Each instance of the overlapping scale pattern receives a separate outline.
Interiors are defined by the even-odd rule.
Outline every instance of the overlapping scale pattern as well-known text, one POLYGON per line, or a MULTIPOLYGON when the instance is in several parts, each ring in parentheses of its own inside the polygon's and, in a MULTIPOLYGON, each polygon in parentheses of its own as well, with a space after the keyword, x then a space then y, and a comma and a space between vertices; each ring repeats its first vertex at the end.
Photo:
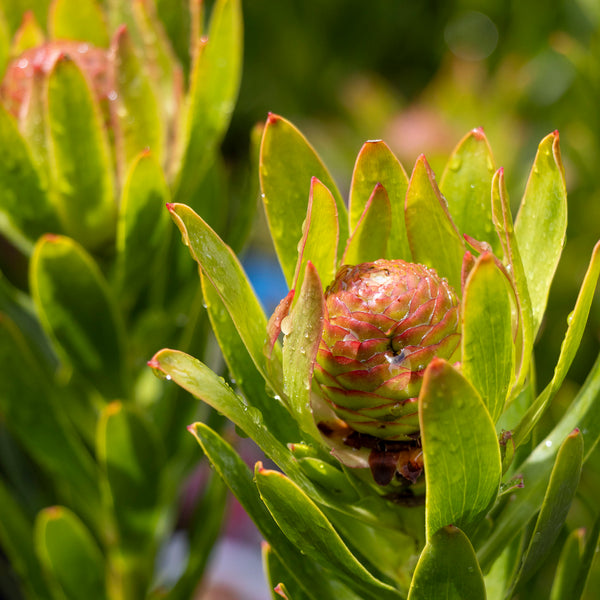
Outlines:
POLYGON ((343 266, 325 293, 327 312, 314 374, 335 413, 357 432, 371 435, 384 440, 411 440, 419 431, 417 400, 425 368, 434 357, 450 358, 459 344, 459 301, 452 287, 431 268, 399 260, 379 260, 354 266, 343 266))

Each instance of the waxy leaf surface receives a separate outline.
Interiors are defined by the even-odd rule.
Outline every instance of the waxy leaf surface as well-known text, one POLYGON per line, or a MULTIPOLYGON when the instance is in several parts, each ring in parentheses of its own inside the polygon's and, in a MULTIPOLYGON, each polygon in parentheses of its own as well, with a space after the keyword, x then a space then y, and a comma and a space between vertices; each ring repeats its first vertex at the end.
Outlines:
POLYGON ((558 453, 551 475, 539 515, 516 577, 511 590, 515 591, 533 575, 546 559, 563 526, 579 483, 583 457, 583 439, 578 429, 573 431, 564 441, 558 453))
POLYGON ((567 203, 564 171, 560 154, 558 132, 554 132, 541 141, 515 223, 515 233, 518 243, 532 306, 534 335, 538 330, 544 314, 551 283, 561 255, 565 240, 567 221, 567 203))
POLYGON ((465 287, 461 309, 462 325, 462 369, 465 376, 480 394, 495 424, 501 413, 509 391, 514 369, 514 353, 511 303, 510 296, 512 292, 506 278, 494 261, 494 257, 489 252, 479 258, 469 276, 465 287))
POLYGON ((107 399, 123 396, 127 387, 125 377, 125 354, 123 348, 123 328, 107 283, 94 260, 81 246, 69 238, 60 236, 43 236, 36 245, 30 267, 30 280, 33 299, 42 324, 57 346, 64 359, 92 382, 107 399))
POLYGON ((57 61, 48 79, 48 126, 50 141, 50 161, 57 211, 67 233, 89 248, 97 248, 113 236, 116 215, 115 188, 111 155, 101 113, 84 76, 74 62, 66 56, 57 61))
POLYGON ((435 181, 435 177, 425 158, 421 155, 416 163, 408 187, 405 206, 406 228, 413 261, 434 268, 441 277, 445 277, 456 290, 460 289, 462 264, 465 246, 448 212, 445 200, 442 196, 435 181))
POLYGON ((293 286, 297 254, 297 246, 302 237, 302 226, 306 216, 312 178, 316 177, 332 194, 336 202, 339 224, 339 233, 338 248, 344 248, 348 236, 347 213, 344 203, 331 176, 315 151, 301 133, 288 121, 276 115, 270 115, 265 126, 261 148, 260 165, 260 180, 265 210, 277 255, 289 287, 293 286))
POLYGON ((355 265, 366 262, 372 262, 387 255, 388 242, 392 225, 392 216, 389 197, 383 185, 377 184, 373 190, 365 206, 364 211, 356 225, 349 239, 342 257, 341 264, 355 265))
POLYGON ((70 40, 83 41, 101 47, 107 47, 109 43, 109 38, 105 21, 99 3, 94 0, 53 0, 48 15, 48 29, 52 38, 56 40, 70 40))
POLYGON ((551 590, 550 600, 575 600, 579 598, 574 592, 577 586, 577 580, 580 575, 579 571, 580 569, 584 546, 585 528, 572 530, 562 548, 551 590))
POLYGON ((551 381, 531 406, 518 425, 514 433, 515 444, 520 445, 527 437, 561 386, 575 357, 581 341, 594 297, 594 293, 600 272, 600 241, 594 248, 591 259, 574 308, 568 319, 568 328, 561 346, 560 354, 551 381))
POLYGON ((290 541, 316 562, 342 579, 346 585, 357 593, 362 593, 364 598, 397 599, 402 597, 399 591, 375 578, 353 555, 317 505, 296 485, 282 473, 268 470, 258 467, 255 476, 260 495, 274 519, 290 541))
POLYGON ((426 504, 426 528, 428 540, 438 530, 448 525, 456 525, 469 535, 485 515, 496 498, 499 487, 501 472, 500 452, 493 422, 479 395, 467 380, 447 362, 441 359, 434 359, 426 370, 419 399, 419 416, 427 487, 426 504))
MULTIPOLYGON (((337 208, 333 195, 317 178, 313 177, 311 183, 307 213, 303 228, 302 238, 298 246, 298 260, 294 277, 293 287, 299 292, 304 278, 307 263, 310 259, 322 281, 326 285, 334 279, 336 270, 339 230, 337 208)), ((298 292, 294 298, 294 304, 298 297, 298 292)))
MULTIPOLYGON (((389 199, 391 211, 391 228, 386 257, 396 259, 411 260, 411 254, 407 239, 404 210, 405 198, 408 185, 408 177, 403 167, 387 145, 382 140, 365 142, 359 153, 354 168, 350 190, 349 207, 350 231, 355 229, 375 186, 379 183, 385 188, 389 199)), ((382 254, 376 258, 385 258, 382 254)))
POLYGON ((283 373, 284 390, 293 413, 302 430, 318 440, 320 435, 316 427, 310 406, 311 385, 314 366, 322 332, 324 315, 326 311, 321 282, 314 266, 308 261, 306 268, 303 285, 298 297, 298 302, 287 319, 289 323, 289 330, 284 339, 283 350, 283 373))
POLYGON ((16 120, 0 105, 0 146, 6 149, 0 162, 0 211, 14 228, 32 242, 45 232, 60 233, 60 227, 56 213, 50 202, 39 175, 32 161, 31 155, 26 143, 18 131, 16 120))
POLYGON ((217 0, 213 9, 207 39, 203 38, 196 40, 192 69, 190 75, 190 89, 185 121, 181 139, 183 146, 183 156, 174 194, 175 198, 180 201, 192 199, 204 176, 214 159, 214 153, 228 126, 238 93, 241 78, 243 35, 241 4, 240 0, 217 0))
POLYGON ((77 516, 67 508, 56 506, 42 510, 39 514, 35 524, 35 537, 36 551, 46 571, 68 600, 76 600, 83 597, 92 600, 106 600, 105 578, 106 579, 104 558, 93 536, 77 516))
POLYGON ((460 142, 450 157, 443 173, 440 183, 440 189, 448 203, 448 209, 457 228, 460 233, 469 235, 477 240, 489 243, 496 254, 499 249, 499 243, 491 216, 491 188, 492 178, 495 171, 494 161, 490 147, 482 128, 471 130, 460 142))
POLYGON ((422 553, 416 568, 409 593, 408 600, 432 600, 436 599, 453 600, 485 600, 486 592, 483 577, 470 541, 461 530, 453 526, 447 526, 435 532, 429 540, 422 553))
POLYGON ((201 218, 188 207, 179 203, 168 206, 172 216, 180 230, 185 244, 189 246, 192 256, 199 264, 203 272, 217 291, 229 313, 243 342, 260 373, 267 379, 263 350, 267 329, 267 321, 261 306, 247 278, 239 261, 233 252, 201 218))

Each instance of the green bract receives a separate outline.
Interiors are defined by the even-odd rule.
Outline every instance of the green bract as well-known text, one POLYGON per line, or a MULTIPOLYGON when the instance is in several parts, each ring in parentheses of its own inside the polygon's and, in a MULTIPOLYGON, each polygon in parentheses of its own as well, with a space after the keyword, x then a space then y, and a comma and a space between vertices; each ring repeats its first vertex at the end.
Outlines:
MULTIPOLYGON (((280 591, 306 598, 483 598, 486 589, 500 599, 522 590, 558 537, 578 482, 581 465, 600 438, 599 362, 568 411, 551 432, 540 439, 538 421, 561 385, 578 348, 600 270, 600 244, 596 247, 566 332, 553 379, 540 394, 535 388, 533 343, 539 329, 566 233, 566 190, 556 131, 541 141, 514 226, 502 169, 497 170, 483 130, 473 130, 458 144, 438 185, 425 157, 419 157, 409 178, 384 141, 367 142, 358 155, 351 183, 348 208, 316 152, 291 122, 270 114, 263 133, 260 161, 262 197, 275 249, 290 289, 268 322, 237 258, 206 222, 190 208, 177 202, 168 208, 200 270, 208 313, 236 388, 232 389, 201 362, 178 350, 162 350, 149 362, 153 368, 227 416, 279 466, 284 474, 257 466, 254 477, 231 446, 200 422, 191 428, 206 455, 255 521, 269 545, 264 554, 270 581, 280 591), (526 527, 539 512, 534 530, 526 527)), ((571 544, 563 555, 585 581, 590 561, 571 544)), ((573 582, 562 569, 555 585, 557 594, 573 582)), ((586 539, 586 549, 595 548, 598 527, 586 539)))

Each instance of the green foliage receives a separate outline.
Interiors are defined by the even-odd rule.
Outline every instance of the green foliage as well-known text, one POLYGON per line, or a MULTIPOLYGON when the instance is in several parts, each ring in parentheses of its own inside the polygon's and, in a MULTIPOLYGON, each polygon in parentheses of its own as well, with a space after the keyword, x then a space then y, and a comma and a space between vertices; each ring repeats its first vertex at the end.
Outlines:
MULTIPOLYGON (((598 259, 595 251, 569 324, 553 381, 538 395, 532 375, 534 337, 545 309, 566 228, 564 181, 556 133, 542 139, 515 227, 513 223, 502 169, 495 172, 492 154, 482 130, 474 130, 461 141, 447 163, 440 190, 424 157, 419 157, 409 180, 388 147, 381 142, 368 142, 359 153, 351 183, 349 212, 340 207, 339 196, 318 156, 303 136, 286 120, 270 114, 263 136, 260 170, 263 198, 278 257, 292 291, 283 299, 268 325, 241 268, 228 249, 193 210, 177 204, 170 211, 200 269, 208 294, 212 322, 233 375, 242 374, 238 394, 195 358, 174 350, 161 350, 150 363, 159 375, 171 379, 224 414, 256 442, 284 473, 267 470, 258 464, 253 481, 233 449, 205 424, 197 423, 192 430, 209 459, 257 523, 269 545, 263 552, 269 581, 280 597, 327 598, 332 590, 307 586, 308 570, 323 569, 327 586, 339 581, 358 597, 433 598, 483 598, 488 590, 495 598, 512 597, 527 586, 570 524, 567 518, 578 488, 581 467, 600 438, 598 362, 574 402, 550 434, 540 437, 540 418, 559 389, 581 339, 598 276, 598 259), (418 399, 420 433, 425 475, 413 485, 398 480, 383 486, 374 481, 371 449, 344 443, 347 432, 336 421, 310 377, 325 317, 322 292, 337 265, 370 261, 383 256, 421 262, 435 269, 459 290, 462 343, 450 362, 435 358, 426 368, 418 399), (547 223, 536 216, 541 212, 552 224, 552 239, 541 239, 547 223), (403 552, 380 550, 399 547, 396 536, 403 537, 403 552), (303 554, 293 558, 288 553, 296 545, 303 554), (277 423, 270 426, 272 409, 278 413, 277 423), (274 395, 253 392, 266 386, 274 395), (501 430, 508 421, 513 431, 501 430)), ((561 557, 586 579, 590 564, 582 545, 571 538, 561 557)), ((576 587, 561 562, 552 591, 557 599, 576 587)), ((584 588, 577 580, 577 599, 584 588)))
POLYGON ((0 91, 0 235, 19 248, 26 272, 0 275, 0 500, 3 509, 0 548, 9 561, 15 576, 0 582, 0 596, 27 598, 189 598, 202 576, 224 514, 224 484, 215 478, 199 494, 199 508, 211 518, 193 518, 186 533, 193 544, 179 581, 170 581, 165 589, 156 577, 155 559, 176 527, 182 482, 194 463, 194 443, 186 443, 185 425, 201 414, 178 389, 160 387, 145 364, 160 345, 176 345, 203 354, 209 326, 202 309, 202 290, 187 252, 175 238, 166 205, 175 197, 191 202, 226 237, 235 231, 237 247, 242 247, 255 206, 255 179, 235 190, 246 208, 237 215, 228 215, 226 204, 212 195, 224 189, 225 172, 220 147, 236 99, 241 73, 242 41, 241 8, 239 0, 216 0, 205 32, 203 8, 199 3, 177 3, 179 31, 169 30, 191 49, 185 65, 177 59, 153 2, 55 0, 44 18, 49 2, 29 3, 35 15, 13 1, 0 9, 0 59, 6 72, 0 91), (191 8, 195 25, 192 32, 185 27, 191 8), (194 67, 187 84, 189 63, 194 67))

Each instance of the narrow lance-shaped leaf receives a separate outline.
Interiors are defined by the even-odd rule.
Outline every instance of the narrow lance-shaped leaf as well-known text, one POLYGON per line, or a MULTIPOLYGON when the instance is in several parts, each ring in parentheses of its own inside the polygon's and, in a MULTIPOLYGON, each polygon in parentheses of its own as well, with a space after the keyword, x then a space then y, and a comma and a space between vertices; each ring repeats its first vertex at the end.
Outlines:
POLYGON ((420 156, 415 165, 408 187, 405 206, 406 228, 413 261, 435 268, 439 275, 446 278, 455 289, 460 289, 462 264, 465 246, 448 212, 445 200, 438 189, 434 175, 424 156, 420 156))
POLYGON ((155 93, 138 57, 128 30, 123 26, 116 31, 113 39, 110 53, 116 97, 111 103, 112 115, 116 125, 115 132, 119 169, 124 177, 130 164, 145 148, 151 151, 161 165, 164 148, 165 133, 163 123, 164 115, 161 114, 155 93))
POLYGON ((260 497, 251 472, 241 458, 227 442, 203 423, 195 423, 190 429, 217 472, 223 479, 256 525, 264 538, 275 550, 283 565, 293 565, 290 574, 300 588, 317 600, 338 600, 342 598, 349 600, 359 600, 352 592, 329 573, 326 577, 321 567, 305 555, 289 541, 274 521, 260 497))
POLYGON ((283 347, 284 389, 291 409, 302 430, 309 433, 316 439, 320 439, 320 435, 316 427, 310 406, 311 385, 315 359, 321 338, 325 305, 321 283, 315 268, 309 260, 307 264, 302 288, 300 292, 298 302, 290 315, 286 318, 287 324, 283 347))
POLYGON ((338 249, 344 248, 348 236, 347 213, 343 200, 331 176, 312 147, 301 133, 288 121, 272 113, 268 118, 263 135, 260 160, 260 180, 265 210, 277 255, 289 287, 293 285, 297 255, 297 245, 302 236, 302 225, 306 215, 312 177, 316 177, 333 195, 337 209, 339 224, 339 234, 338 249))
POLYGON ((281 561, 268 543, 263 542, 262 547, 262 559, 263 565, 269 586, 272 591, 271 595, 273 600, 279 600, 283 597, 295 600, 309 600, 312 598, 307 595, 291 576, 289 571, 281 561), (282 589, 285 590, 285 596, 282 596, 282 589))
POLYGON ((551 590, 550 600, 577 600, 577 596, 574 593, 577 583, 584 547, 585 528, 581 528, 571 531, 561 551, 551 590))
MULTIPOLYGON (((321 280, 326 283, 333 280, 336 270, 339 229, 337 209, 333 195, 317 178, 312 177, 307 212, 303 227, 303 234, 298 246, 298 259, 295 272, 293 288, 297 290, 301 289, 308 261, 312 262, 321 280)), ((294 298, 294 305, 300 295, 296 294, 294 298)))
POLYGON ((95 0, 54 0, 51 4, 48 16, 48 27, 51 37, 58 40, 65 39, 79 41, 83 40, 100 47, 108 47, 109 39, 107 28, 101 8, 95 0))
POLYGON ((377 184, 373 190, 364 208, 363 213, 349 239, 342 257, 341 264, 355 265, 366 262, 372 262, 387 255, 387 250, 392 224, 392 215, 390 203, 386 189, 381 184, 377 184))
POLYGON ((559 447, 567 436, 576 428, 580 429, 584 442, 584 462, 588 458, 600 439, 600 357, 594 365, 580 391, 567 412, 546 438, 538 445, 522 464, 516 466, 516 471, 522 474, 524 486, 513 493, 512 497, 495 521, 494 528, 477 549, 478 557, 483 570, 487 570, 506 546, 530 521, 540 509, 559 447))
POLYGON ((96 441, 97 453, 106 480, 105 509, 110 525, 114 527, 113 552, 118 558, 115 562, 116 578, 123 597, 143 597, 150 582, 155 555, 154 541, 159 520, 164 462, 164 450, 156 429, 135 408, 123 406, 120 402, 113 402, 105 407, 99 421, 96 441))
POLYGON ((566 334, 561 346, 560 354, 554 371, 553 378, 531 406, 516 428, 513 437, 517 446, 527 439, 528 435, 540 418, 554 396, 560 388, 575 357, 581 341, 594 296, 594 292, 600 273, 600 241, 594 248, 588 269, 584 278, 574 309, 568 318, 568 326, 566 334))
POLYGON ((515 359, 517 368, 514 390, 518 394, 529 372, 529 367, 534 338, 531 305, 523 264, 520 257, 518 244, 514 233, 512 217, 504 179, 504 172, 501 167, 495 174, 492 183, 492 214, 495 226, 504 255, 504 261, 513 279, 518 307, 519 328, 518 333, 520 338, 515 359))
POLYGON ((453 526, 447 526, 435 532, 430 538, 421 555, 414 574, 409 594, 408 600, 431 600, 441 598, 448 600, 485 599, 486 593, 483 577, 474 552, 470 542, 466 535, 458 528, 453 526))
POLYGON ((48 122, 50 141, 51 172, 55 191, 54 202, 66 232, 89 248, 95 249, 110 239, 114 234, 116 211, 112 162, 107 136, 99 109, 85 78, 75 63, 67 55, 56 61, 48 80, 48 122))
POLYGON ((572 595, 567 597, 568 600, 580 599, 584 592, 597 551, 600 535, 600 517, 596 517, 596 519, 586 538, 585 544, 580 567, 577 573, 576 582, 572 595))
POLYGON ((557 130, 541 141, 515 223, 515 235, 518 241, 532 307, 534 336, 538 330, 544 314, 551 283, 561 255, 565 240, 567 221, 567 203, 564 173, 559 146, 559 136, 557 130))
POLYGON ((0 477, 0 504, 4 516, 0 520, 0 544, 14 571, 21 579, 23 590, 30 597, 42 600, 50 600, 51 596, 42 573, 42 569, 34 549, 33 540, 33 527, 29 518, 26 514, 18 496, 4 484, 0 477))
POLYGON ((495 263, 493 255, 486 253, 481 255, 470 274, 465 287, 461 309, 462 325, 461 331, 462 357, 462 372, 478 391, 495 423, 502 412, 510 387, 514 370, 514 348, 512 334, 512 316, 510 296, 511 291, 505 276, 495 263))
POLYGON ((91 534, 77 516, 67 508, 56 506, 45 509, 39 513, 35 526, 35 537, 36 551, 50 578, 58 587, 68 600, 74 600, 84 597, 91 600, 102 600, 106 599, 105 578, 105 563, 99 547, 91 534))
POLYGON ((206 276, 201 275, 203 297, 214 333, 221 348, 230 374, 235 379, 236 385, 241 390, 250 405, 257 408, 261 411, 266 426, 279 440, 292 442, 301 438, 297 423, 280 399, 275 398, 272 394, 267 393, 263 377, 257 370, 241 339, 229 314, 221 298, 206 276))
POLYGON ((542 506, 527 548, 511 589, 511 595, 534 574, 546 558, 564 525, 567 514, 576 492, 580 477, 583 457, 583 439, 577 428, 565 439, 558 453, 550 478, 542 506))
POLYGON ((117 245, 116 274, 117 288, 126 305, 131 305, 137 298, 139 293, 151 280, 164 279, 167 266, 165 259, 166 245, 170 238, 169 221, 168 213, 164 208, 169 199, 168 187, 161 169, 154 154, 146 150, 140 154, 132 164, 124 184, 119 210, 119 217, 117 225, 117 245), (154 267, 150 271, 147 267, 150 256, 154 267))
POLYGON ((419 415, 427 489, 426 502, 426 527, 428 539, 441 528, 454 523, 469 535, 485 515, 495 500, 498 493, 501 473, 500 451, 493 423, 487 410, 478 394, 465 378, 446 361, 435 359, 427 366, 419 399, 419 415))
MULTIPOLYGON (((354 168, 350 190, 349 207, 350 230, 354 230, 375 187, 378 183, 382 184, 388 194, 391 210, 391 227, 386 258, 411 260, 411 254, 407 238, 404 211, 405 198, 408 185, 408 177, 403 167, 387 145, 382 140, 366 141, 359 153, 354 168)), ((385 258, 381 255, 376 258, 385 258)))
POLYGON ((99 507, 99 495, 92 457, 62 410, 61 399, 54 396, 55 388, 28 347, 19 329, 5 315, 0 315, 0 411, 10 430, 30 456, 53 478, 60 477, 65 493, 71 495, 79 510, 84 510, 88 518, 96 519, 99 507))
POLYGON ((489 243, 497 255, 499 248, 499 241, 496 235, 490 209, 490 193, 492 178, 495 170, 492 152, 483 129, 477 128, 469 132, 459 143, 450 157, 441 178, 440 189, 448 203, 448 209, 459 232, 469 235, 477 240, 489 243))
POLYGON ((327 518, 313 501, 301 491, 299 487, 281 473, 264 469, 261 463, 257 463, 255 478, 260 495, 274 519, 289 540, 311 558, 328 570, 340 577, 349 588, 359 593, 362 592, 364 598, 395 599, 402 597, 399 591, 375 578, 356 558, 347 547, 327 518))
MULTIPOLYGON (((0 146, 11 150, 5 152, 0 163, 0 211, 17 233, 33 241, 46 232, 60 233, 61 230, 56 213, 50 202, 27 145, 19 132, 14 118, 0 104, 0 146)), ((11 237, 10 231, 3 231, 11 237)))
MULTIPOLYGON (((27 10, 22 16, 22 20, 11 41, 8 30, 6 32, 8 43, 10 40, 10 51, 7 47, 7 57, 13 58, 30 49, 42 44, 47 40, 43 29, 39 24, 33 11, 27 10)), ((4 14, 1 20, 4 25, 4 14)))
POLYGON ((55 342, 64 359, 86 377, 109 399, 125 395, 127 386, 123 345, 123 326, 108 285, 93 258, 77 243, 66 237, 48 235, 41 238, 35 248, 30 267, 30 284, 35 305, 45 330, 55 342))
POLYGON ((243 36, 241 6, 240 0, 217 0, 212 11, 208 35, 208 39, 202 38, 196 42, 196 50, 190 78, 190 89, 183 130, 180 136, 182 145, 181 164, 175 187, 174 195, 179 201, 192 198, 214 158, 214 153, 229 123, 239 88, 241 76, 243 36))
POLYGON ((259 371, 268 381, 263 350, 267 329, 267 321, 261 306, 247 278, 239 261, 233 252, 201 218, 189 207, 179 204, 170 204, 168 208, 182 235, 184 243, 189 246, 192 255, 217 291, 230 315, 242 340, 259 371))

